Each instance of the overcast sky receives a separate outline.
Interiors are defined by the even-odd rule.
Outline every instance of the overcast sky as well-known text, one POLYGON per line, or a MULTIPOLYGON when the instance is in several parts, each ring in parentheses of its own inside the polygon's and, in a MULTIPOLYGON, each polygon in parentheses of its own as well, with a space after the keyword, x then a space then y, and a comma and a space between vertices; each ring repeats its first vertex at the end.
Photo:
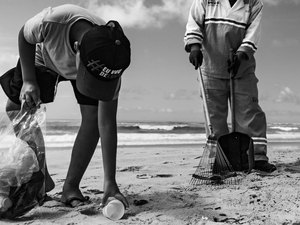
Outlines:
MULTIPOLYGON (((75 0, 0 0, 0 75, 5 72, 16 64, 18 56, 17 37, 19 30, 25 21, 46 7, 69 3, 77 4, 90 9, 106 20, 114 19, 119 21, 124 28, 126 34, 131 41, 132 51, 132 62, 130 68, 125 71, 119 101, 118 121, 173 121, 192 122, 203 121, 202 103, 198 95, 198 89, 196 79, 197 74, 188 61, 188 55, 184 52, 183 39, 188 12, 192 0, 95 0, 91 1, 75 0)), ((300 0, 264 0, 264 8, 262 24, 262 36, 256 56, 257 62, 257 76, 260 80, 259 85, 260 104, 267 115, 268 122, 293 122, 300 123, 300 74, 299 70, 300 62, 300 0)), ((79 118, 79 110, 71 86, 67 81, 59 85, 57 98, 55 102, 47 106, 49 119, 62 119, 79 118)), ((0 89, 0 112, 4 111, 6 99, 4 93, 0 89)))

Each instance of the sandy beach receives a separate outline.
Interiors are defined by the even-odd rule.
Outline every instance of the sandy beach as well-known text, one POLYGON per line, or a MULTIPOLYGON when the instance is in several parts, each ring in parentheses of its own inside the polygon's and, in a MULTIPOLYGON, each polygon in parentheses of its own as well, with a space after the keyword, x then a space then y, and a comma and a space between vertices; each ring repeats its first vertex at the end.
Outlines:
POLYGON ((259 225, 263 224, 270 225, 300 225, 300 143, 269 143, 269 160, 277 165, 278 170, 269 174, 256 171, 244 177, 238 185, 202 185, 193 187, 189 184, 203 150, 203 145, 138 146, 132 147, 119 147, 118 151, 117 172, 117 179, 121 191, 128 199, 130 207, 120 221, 112 221, 104 217, 99 207, 102 196, 102 186, 103 176, 101 154, 100 148, 98 148, 85 174, 81 184, 81 189, 84 194, 90 197, 91 203, 75 208, 66 207, 59 201, 70 158, 71 149, 47 149, 47 161, 50 173, 56 184, 56 188, 49 193, 53 200, 46 202, 15 221, 3 220, 0 224, 36 225, 41 224, 69 225, 82 224, 153 224, 179 225, 228 224, 259 225))

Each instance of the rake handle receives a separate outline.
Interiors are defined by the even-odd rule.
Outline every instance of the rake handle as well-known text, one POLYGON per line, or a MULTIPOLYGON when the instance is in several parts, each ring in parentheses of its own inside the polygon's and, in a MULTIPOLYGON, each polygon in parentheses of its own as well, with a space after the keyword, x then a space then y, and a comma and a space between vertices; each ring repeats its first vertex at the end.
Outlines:
MULTIPOLYGON (((235 114, 235 103, 234 88, 234 78, 235 74, 233 73, 233 69, 230 69, 229 76, 230 74, 230 96, 231 114, 232 132, 235 132, 236 127, 235 114)), ((230 52, 229 57, 231 63, 233 61, 234 53, 233 49, 230 49, 230 52)))
POLYGON ((203 101, 204 111, 206 121, 209 131, 209 136, 213 136, 213 132, 212 125, 210 119, 210 115, 208 110, 207 101, 207 97, 206 92, 204 88, 204 84, 203 77, 200 67, 198 69, 198 78, 200 85, 200 89, 203 101))

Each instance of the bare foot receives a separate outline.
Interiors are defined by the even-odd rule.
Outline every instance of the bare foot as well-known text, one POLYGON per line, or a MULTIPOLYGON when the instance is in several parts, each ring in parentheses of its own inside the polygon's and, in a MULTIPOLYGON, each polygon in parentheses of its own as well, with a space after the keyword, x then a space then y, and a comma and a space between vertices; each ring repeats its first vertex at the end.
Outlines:
POLYGON ((64 188, 61 198, 61 202, 62 202, 66 205, 72 207, 76 207, 80 206, 85 205, 89 198, 88 196, 83 196, 80 190, 78 189, 68 189, 64 188))

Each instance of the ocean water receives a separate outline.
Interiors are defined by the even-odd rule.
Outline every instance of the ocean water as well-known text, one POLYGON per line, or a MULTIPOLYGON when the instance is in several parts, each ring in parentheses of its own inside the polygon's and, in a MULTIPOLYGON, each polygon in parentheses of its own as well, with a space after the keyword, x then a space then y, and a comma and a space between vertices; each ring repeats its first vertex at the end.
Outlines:
MULTIPOLYGON (((205 127, 203 123, 187 123, 163 122, 165 123, 157 122, 118 122, 118 146, 135 146, 168 145, 180 145, 203 144, 206 142, 205 127)), ((48 148, 65 148, 72 147, 80 125, 79 121, 63 120, 58 120, 56 121, 47 121, 44 137, 48 148)), ((300 142, 300 124, 273 123, 268 125, 267 134, 268 142, 300 142)), ((8 147, 13 139, 13 135, 4 135, 0 133, 0 148, 4 148, 8 147)), ((1 130, 5 129, 4 124, 0 129, 1 130)))
MULTIPOLYGON (((205 127, 203 123, 181 123, 167 122, 163 123, 153 122, 120 122, 118 125, 118 145, 123 146, 157 145, 171 145, 194 144, 202 144, 206 142, 205 127)), ((47 123, 46 138, 49 147, 51 146, 55 147, 60 146, 72 146, 76 133, 79 128, 79 122, 75 123, 70 121, 53 121, 47 123)), ((267 137, 269 142, 300 142, 300 124, 269 124, 267 137)))

